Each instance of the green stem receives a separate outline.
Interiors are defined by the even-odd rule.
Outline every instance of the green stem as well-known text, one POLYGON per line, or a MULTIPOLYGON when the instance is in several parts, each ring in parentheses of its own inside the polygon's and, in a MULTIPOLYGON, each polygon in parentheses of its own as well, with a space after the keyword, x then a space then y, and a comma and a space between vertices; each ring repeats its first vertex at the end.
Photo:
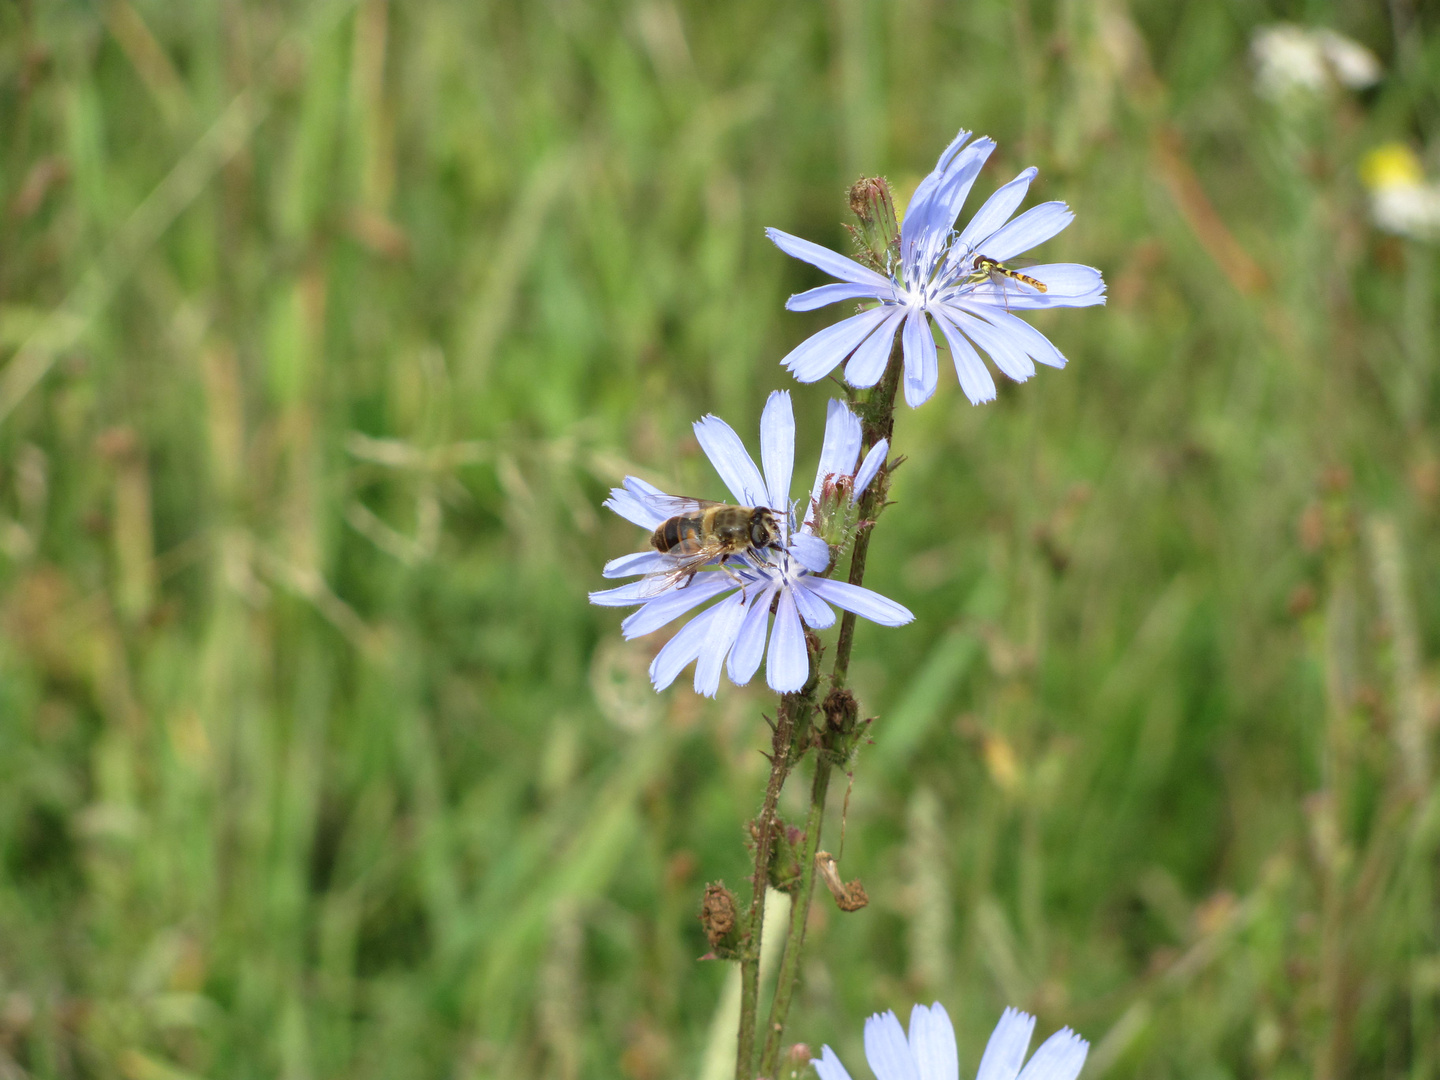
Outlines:
MULTIPOLYGON (((890 439, 893 433, 893 419, 896 393, 903 366, 902 338, 897 334, 885 375, 872 400, 862 408, 863 445, 866 452, 882 439, 890 439)), ((854 543, 848 578, 849 583, 858 586, 863 582, 873 524, 882 507, 886 486, 878 476, 863 495, 859 510, 859 519, 862 525, 854 543)), ((847 682, 856 618, 855 613, 846 611, 842 617, 832 675, 832 687, 843 688, 847 682)))
POLYGON ((791 905, 790 920, 760 1067, 760 1076, 775 1077, 783 1032, 791 1001, 799 981, 799 966, 815 879, 815 860, 833 764, 831 757, 822 752, 817 758, 801 862, 801 883, 791 905))
POLYGON ((800 695, 787 694, 782 696, 778 707, 770 775, 757 825, 751 901, 741 953, 741 1010, 737 1041, 736 1080, 752 1080, 758 1007, 760 950, 776 811, 779 795, 789 770, 794 718, 794 699, 800 695))
POLYGON ((736 1080, 752 1080, 757 1032, 761 945, 763 934, 765 896, 769 882, 778 800, 791 767, 807 747, 818 682, 818 641, 811 635, 806 638, 811 666, 810 677, 802 691, 780 695, 772 744, 771 771, 760 815, 756 820, 755 863, 751 878, 752 891, 746 936, 741 949, 741 1011, 737 1042, 736 1080))
MULTIPOLYGON (((813 894, 815 866, 834 758, 833 749, 827 742, 838 734, 826 723, 821 737, 822 745, 817 757, 801 861, 801 884, 792 906, 786 941, 761 1060, 760 1076, 774 1077, 783 1033, 800 974, 800 959, 813 894)), ((884 378, 871 399, 861 407, 864 449, 868 452, 880 439, 891 439, 896 394, 903 365, 902 339, 897 335, 884 378)), ((886 485, 879 476, 862 497, 858 517, 864 525, 856 537, 848 575, 849 584, 859 586, 863 583, 873 522, 883 506, 886 485)), ((856 616, 847 611, 842 618, 831 677, 832 693, 845 688, 848 676, 856 616)))

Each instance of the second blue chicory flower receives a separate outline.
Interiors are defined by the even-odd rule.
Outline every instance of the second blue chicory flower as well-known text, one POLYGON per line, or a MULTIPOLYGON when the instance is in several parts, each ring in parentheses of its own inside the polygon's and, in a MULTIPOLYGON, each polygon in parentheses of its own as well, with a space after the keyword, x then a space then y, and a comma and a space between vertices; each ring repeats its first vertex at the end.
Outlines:
MULTIPOLYGON (((830 546, 817 535, 811 511, 829 480, 853 477, 851 499, 859 499, 884 462, 889 443, 881 440, 860 463, 861 423, 845 403, 831 400, 820 461, 809 505, 797 514, 790 498, 796 425, 788 392, 776 391, 769 398, 760 423, 763 476, 732 427, 710 415, 693 425, 698 441, 738 504, 770 507, 782 531, 779 548, 747 552, 656 592, 651 583, 675 560, 652 549, 612 560, 603 571, 608 578, 648 574, 638 582, 590 594, 591 602, 607 606, 641 606, 621 623, 626 639, 647 635, 714 598, 725 597, 690 620, 656 655, 649 672, 657 691, 668 686, 690 662, 695 662, 695 691, 711 697, 717 692, 722 667, 735 685, 747 684, 765 657, 767 684, 778 692, 800 691, 810 675, 804 627, 823 629, 835 623, 833 605, 889 627, 911 622, 911 611, 871 590, 826 577, 832 561, 830 546)), ((605 505, 636 525, 652 530, 673 513, 673 499, 637 477, 626 477, 605 505)))

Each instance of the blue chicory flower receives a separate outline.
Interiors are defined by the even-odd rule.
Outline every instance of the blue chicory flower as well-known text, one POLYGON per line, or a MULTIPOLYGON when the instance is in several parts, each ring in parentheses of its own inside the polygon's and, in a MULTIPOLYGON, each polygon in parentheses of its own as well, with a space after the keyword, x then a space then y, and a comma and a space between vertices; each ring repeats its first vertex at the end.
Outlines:
MULTIPOLYGON (((928 1008, 917 1004, 912 1011, 908 1039, 893 1011, 871 1016, 865 1024, 864 1041, 867 1061, 877 1080, 958 1080, 959 1070, 956 1043, 950 1019, 939 1002, 928 1008)), ((1034 1017, 1012 1008, 1006 1009, 989 1040, 975 1080, 1065 1080, 1075 1080, 1083 1065, 1090 1045, 1067 1027, 1055 1033, 1024 1063, 1035 1025, 1034 1017)), ((820 1080, 851 1080, 848 1072, 828 1045, 823 1047, 821 1059, 811 1059, 820 1080)))
POLYGON ((896 332, 902 333, 905 401, 914 408, 930 398, 938 383, 937 348, 926 316, 940 331, 949 347, 963 391, 974 405, 996 398, 995 383, 975 349, 985 350, 1000 371, 1019 382, 1035 374, 1035 362, 1062 368, 1067 360, 1043 334, 1015 315, 1014 311, 1104 304, 1105 286, 1099 271, 1079 264, 1057 263, 1028 267, 1023 273, 1046 286, 1045 292, 986 271, 989 262, 1004 263, 1055 236, 1075 217, 1062 201, 1045 202, 1012 219, 1037 171, 1033 166, 995 192, 962 230, 956 231, 957 216, 981 168, 996 146, 987 136, 965 145, 971 133, 962 129, 912 196, 901 223, 898 254, 891 251, 886 275, 811 242, 770 227, 766 234, 785 252, 842 280, 792 296, 785 306, 791 311, 806 311, 845 300, 880 302, 806 339, 781 361, 800 382, 816 382, 848 357, 844 378, 854 387, 873 387, 884 373, 896 332))
MULTIPOLYGON (((727 562, 728 574, 713 564, 688 581, 655 591, 654 581, 677 564, 675 557, 650 550, 614 559, 603 569, 606 577, 653 575, 617 588, 590 593, 591 602, 607 606, 642 605, 621 623, 627 640, 648 634, 715 597, 726 597, 689 621, 657 654, 649 670, 656 691, 666 688, 690 662, 696 661, 695 692, 715 696, 722 666, 733 683, 744 686, 758 669, 768 638, 767 683, 776 692, 800 691, 810 676, 803 625, 822 630, 836 622, 831 604, 886 626, 902 625, 913 620, 911 611, 869 589, 824 577, 831 560, 830 547, 816 534, 808 511, 798 529, 789 493, 793 471, 795 424, 788 392, 771 393, 760 422, 763 476, 734 430, 712 414, 693 425, 698 441, 739 505, 770 507, 780 527, 782 550, 750 551, 727 562), (769 631, 771 607, 775 615, 773 631, 769 631)), ((860 421, 845 403, 832 399, 811 503, 817 501, 828 477, 854 477, 852 499, 858 499, 883 464, 889 442, 877 442, 857 469, 862 441, 860 421)), ((642 480, 628 476, 604 504, 628 520, 651 531, 674 513, 674 499, 642 480)))

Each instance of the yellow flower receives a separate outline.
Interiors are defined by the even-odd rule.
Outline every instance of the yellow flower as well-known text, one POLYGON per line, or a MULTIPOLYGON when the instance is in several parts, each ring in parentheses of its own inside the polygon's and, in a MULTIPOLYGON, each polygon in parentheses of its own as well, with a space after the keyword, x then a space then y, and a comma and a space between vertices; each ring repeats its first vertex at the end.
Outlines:
POLYGON ((1420 160, 1413 150, 1403 143, 1393 142, 1374 148, 1365 155, 1360 166, 1360 176, 1365 186, 1372 191, 1418 186, 1423 182, 1424 174, 1420 160))

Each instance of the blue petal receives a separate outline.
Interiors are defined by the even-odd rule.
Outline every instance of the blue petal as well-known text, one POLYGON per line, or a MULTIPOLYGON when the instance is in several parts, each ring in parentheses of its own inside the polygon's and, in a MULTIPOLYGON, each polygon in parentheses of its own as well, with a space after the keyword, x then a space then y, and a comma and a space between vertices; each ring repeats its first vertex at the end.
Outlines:
POLYGON ((767 684, 777 692, 794 692, 802 689, 809 677, 809 661, 802 624, 790 589, 781 589, 770 641, 767 663, 767 684))
POLYGON ((622 633, 628 641, 651 633, 680 616, 721 593, 738 587, 735 581, 723 572, 714 571, 700 574, 683 587, 673 588, 648 601, 642 608, 628 616, 621 624, 622 633))
POLYGON ((987 285, 964 295, 967 302, 983 301, 1012 310, 1033 310, 1060 307, 1085 307, 1105 304, 1105 284, 1099 270, 1078 264, 1043 264, 1027 268, 1024 273, 1047 285, 1047 292, 1041 293, 1020 287, 1008 288, 1003 297, 997 293, 986 294, 987 285))
POLYGON ((1034 364, 1024 350, 1023 342, 1017 342, 1013 335, 999 329, 989 323, 956 310, 953 314, 956 323, 965 335, 988 354, 1002 372, 1017 382, 1023 382, 1035 374, 1034 364))
POLYGON ((943 211, 938 214, 936 224, 947 231, 953 226, 980 170, 996 147, 995 141, 987 137, 982 137, 968 147, 952 169, 943 193, 943 211))
POLYGON ((646 574, 666 569, 674 564, 674 560, 670 557, 654 550, 649 550, 619 557, 608 561, 603 568, 602 575, 607 578, 615 578, 646 574))
POLYGON ((991 323, 1014 339, 1034 361, 1056 368, 1064 368, 1068 362, 1050 340, 1028 323, 1004 310, 985 304, 970 304, 958 301, 954 305, 991 323))
POLYGON ((845 379, 852 387, 867 388, 875 385, 884 373, 892 348, 896 331, 907 309, 892 304, 889 309, 891 313, 885 320, 852 354, 845 371, 845 379))
POLYGON ((1048 292, 1043 295, 1052 300, 1095 299, 1095 303, 1103 303, 1105 284, 1101 272, 1092 267, 1070 263, 1055 263, 1032 266, 1024 272, 1047 285, 1048 292))
POLYGON ((996 396, 996 388, 993 379, 973 347, 948 318, 938 310, 931 313, 943 334, 950 349, 962 390, 972 404, 980 404, 994 400, 996 396))
POLYGON ((846 282, 869 285, 881 291, 880 295, 887 295, 894 288, 889 280, 855 261, 807 240, 792 235, 775 228, 766 228, 766 234, 782 251, 796 258, 809 263, 846 282))
POLYGON ((798 532, 792 538, 788 551, 800 564, 813 573, 822 573, 829 567, 831 555, 829 545, 821 538, 810 533, 798 532))
MULTIPOLYGON (((944 176, 935 187, 933 195, 920 210, 921 216, 915 223, 916 228, 907 234, 902 226, 902 255, 907 269, 920 262, 939 254, 938 242, 948 235, 982 167, 995 148, 995 143, 990 138, 981 138, 966 148, 948 167, 944 176)), ((915 199, 907 209, 905 223, 909 225, 916 216, 915 199)))
POLYGON ((1033 166, 1023 171, 1016 179, 997 189, 969 222, 955 242, 972 252, 1008 221, 1023 200, 1031 182, 1038 173, 1033 166))
POLYGON ((761 418, 760 429, 762 463, 768 496, 763 504, 780 511, 786 511, 789 507, 795 444, 795 422, 789 393, 785 391, 773 391, 769 397, 761 418))
POLYGON ((684 668, 698 657, 709 639, 711 625, 721 605, 716 605, 698 615, 683 626, 659 652, 650 665, 649 672, 653 684, 657 692, 669 686, 684 668))
POLYGON ((817 499, 824 480, 828 475, 849 475, 854 468, 860 452, 863 431, 861 421, 846 402, 838 399, 830 399, 827 408, 827 418, 816 481, 813 492, 817 499))
POLYGON ((822 1049, 822 1058, 818 1059, 812 1058, 810 1063, 815 1069, 819 1080, 851 1080, 850 1076, 838 1057, 827 1044, 822 1049))
POLYGON ((937 1001, 930 1008, 917 1004, 912 1011, 908 1036, 909 1045, 917 1064, 921 1080, 958 1080, 958 1056, 953 1026, 943 1007, 937 1001))
POLYGON ((1011 221, 985 241, 984 255, 1002 262, 1028 251, 1053 237, 1069 225, 1075 216, 1063 202, 1054 201, 1036 205, 1011 221))
POLYGON ((623 487, 611 489, 611 497, 602 504, 634 524, 651 530, 671 515, 651 500, 651 496, 664 496, 661 490, 636 477, 626 476, 622 483, 623 487))
POLYGON ((884 463, 888 450, 889 444, 887 439, 882 439, 871 448, 855 477, 852 497, 857 501, 867 488, 884 463))
POLYGON ((817 333, 804 341, 783 358, 781 362, 800 382, 814 382, 825 376, 864 340, 888 314, 888 308, 882 306, 852 316, 817 333))
POLYGON ((814 629, 825 629, 834 624, 836 618, 833 610, 820 599, 808 586, 809 582, 822 579, 813 578, 807 575, 795 582, 791 590, 799 614, 804 623, 814 629))
POLYGON ((627 606, 648 602, 653 594, 647 593, 647 582, 642 579, 608 590, 593 591, 588 594, 590 603, 600 606, 627 606))
POLYGON ((914 616, 907 608, 869 589, 830 579, 812 577, 805 579, 809 588, 822 598, 837 606, 884 626, 900 626, 913 621, 914 616))
POLYGON ((1007 1007, 989 1040, 978 1070, 976 1080, 1015 1080, 1022 1064, 1032 1036, 1035 1023, 1035 1017, 1012 1008, 1007 1007))
POLYGON ((924 313, 919 310, 912 310, 906 320, 902 338, 904 353, 904 395, 906 401, 912 408, 924 403, 934 392, 938 383, 937 353, 924 313))
POLYGON ((866 1022, 864 1030, 864 1042, 867 1061, 878 1080, 921 1080, 903 1030, 892 1010, 883 1014, 872 1015, 866 1022))
POLYGON ((813 522, 813 508, 820 498, 825 480, 830 476, 849 475, 854 469, 862 443, 862 426, 859 419, 845 402, 831 398, 827 408, 827 419, 819 464, 810 498, 812 503, 806 509, 804 521, 813 522))
POLYGON ((737 434, 722 420, 712 415, 708 415, 693 425, 697 439, 723 481, 740 504, 748 506, 767 505, 767 490, 760 473, 737 434))
POLYGON ((917 186, 906 207, 901 226, 901 239, 902 251, 911 248, 920 236, 934 228, 934 213, 937 196, 941 191, 949 167, 972 133, 962 128, 957 135, 941 154, 934 169, 917 186))
POLYGON ((799 312, 808 311, 844 300, 872 298, 888 298, 894 291, 888 284, 883 291, 869 284, 840 283, 821 286, 801 293, 792 295, 785 304, 787 310, 799 312))
POLYGON ((764 654, 769 622, 769 607, 777 586, 771 585, 762 589, 752 589, 748 598, 749 607, 737 635, 736 641, 727 661, 727 673, 733 684, 742 686, 747 684, 757 670, 764 654))
POLYGON ((1054 1034, 1039 1048, 1020 1074, 1020 1080, 1074 1080, 1079 1074, 1088 1052, 1089 1043, 1068 1028, 1064 1028, 1054 1034))
POLYGON ((745 601, 740 594, 736 594, 717 604, 707 641, 699 656, 695 671, 694 688, 697 693, 707 697, 714 697, 718 690, 721 671, 748 610, 745 601))

